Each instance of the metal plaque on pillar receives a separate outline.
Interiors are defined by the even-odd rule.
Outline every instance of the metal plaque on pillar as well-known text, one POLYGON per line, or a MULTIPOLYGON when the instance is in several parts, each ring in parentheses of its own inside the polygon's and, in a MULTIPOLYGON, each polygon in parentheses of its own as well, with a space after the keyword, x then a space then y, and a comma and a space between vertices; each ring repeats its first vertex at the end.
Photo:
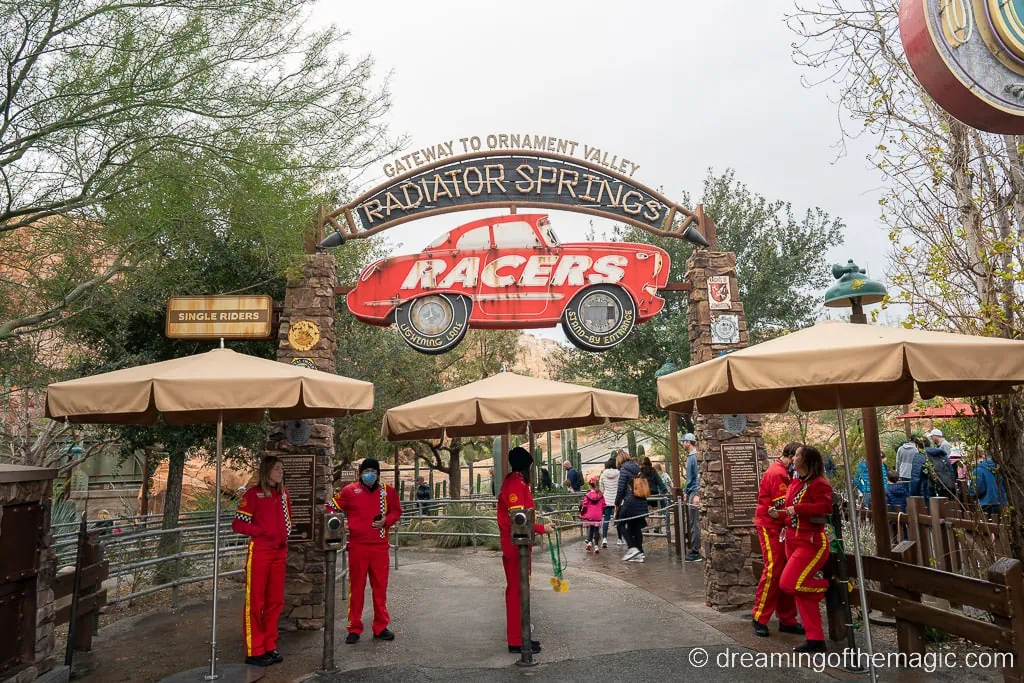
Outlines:
POLYGON ((317 508, 315 495, 316 487, 316 456, 312 454, 283 454, 279 456, 284 466, 284 484, 290 496, 292 519, 292 532, 289 537, 289 543, 301 543, 313 541, 317 508))
POLYGON ((756 511, 760 478, 760 467, 756 444, 750 441, 721 443, 721 455, 725 501, 726 527, 754 527, 753 518, 756 511))

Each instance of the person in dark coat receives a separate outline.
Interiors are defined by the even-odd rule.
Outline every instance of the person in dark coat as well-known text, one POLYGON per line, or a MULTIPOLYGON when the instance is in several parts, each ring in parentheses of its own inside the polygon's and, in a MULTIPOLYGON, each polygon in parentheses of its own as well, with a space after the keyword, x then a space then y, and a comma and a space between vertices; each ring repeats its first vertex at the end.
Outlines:
MULTIPOLYGON (((886 491, 887 508, 898 512, 905 513, 907 509, 907 500, 909 493, 909 485, 900 478, 896 469, 888 471, 889 485, 886 491)), ((897 522, 893 521, 890 524, 891 535, 893 539, 899 538, 897 522)), ((903 538, 907 537, 908 526, 905 521, 900 524, 904 531, 903 538)))
POLYGON ((975 466, 972 491, 977 498, 979 504, 984 512, 991 517, 999 516, 1007 501, 1007 496, 1004 484, 1001 477, 997 474, 997 469, 993 459, 989 456, 975 466))
POLYGON ((624 521, 623 527, 627 542, 627 550, 622 559, 628 561, 641 563, 645 561, 642 532, 646 525, 644 518, 648 511, 647 499, 634 496, 633 480, 641 476, 639 467, 636 462, 630 459, 625 461, 621 466, 616 497, 617 518, 624 521))
POLYGON ((418 503, 420 515, 429 515, 432 511, 432 506, 422 501, 430 501, 432 498, 430 487, 423 476, 419 476, 416 482, 416 492, 415 496, 417 501, 421 501, 418 503))
POLYGON ((582 490, 584 483, 582 474, 566 459, 563 463, 563 467, 565 471, 565 479, 568 483, 572 491, 578 492, 582 490))

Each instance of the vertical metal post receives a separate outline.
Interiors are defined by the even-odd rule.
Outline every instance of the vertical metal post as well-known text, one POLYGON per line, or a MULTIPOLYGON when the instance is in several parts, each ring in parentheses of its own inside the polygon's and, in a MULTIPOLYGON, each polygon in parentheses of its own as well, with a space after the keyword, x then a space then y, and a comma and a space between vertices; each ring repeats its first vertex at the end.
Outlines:
POLYGON ((223 439, 223 412, 219 410, 216 431, 216 440, 215 505, 214 538, 212 601, 211 646, 210 665, 209 672, 203 679, 208 680, 215 680, 221 677, 216 671, 216 661, 217 649, 216 636, 220 543, 221 491, 221 474, 223 439))
POLYGON ((683 494, 679 454, 678 431, 678 414, 674 411, 669 411, 669 431, 671 466, 672 470, 673 492, 675 499, 673 521, 676 540, 675 552, 678 560, 682 560, 684 539, 681 527, 682 498, 683 494))
POLYGON ((176 536, 175 545, 174 576, 174 583, 172 586, 172 593, 171 600, 172 608, 178 608, 179 589, 179 585, 181 577, 181 557, 183 550, 183 536, 180 527, 175 531, 176 536))
POLYGON ((335 670, 334 653, 335 615, 335 599, 337 555, 339 551, 331 549, 326 551, 325 555, 326 565, 325 606, 324 636, 323 645, 322 668, 326 673, 335 670))
POLYGON ((518 545, 520 601, 521 650, 520 659, 515 663, 519 666, 532 667, 538 663, 533 659, 530 606, 530 589, 529 570, 531 546, 518 545))
POLYGON ((868 617, 869 609, 866 591, 856 511, 856 504, 853 494, 852 476, 850 470, 850 459, 846 436, 846 427, 841 398, 837 390, 837 409, 839 420, 839 428, 844 459, 844 471, 846 488, 851 519, 851 533, 854 545, 856 570, 858 579, 858 589, 862 611, 865 638, 868 654, 870 676, 872 683, 877 682, 876 673, 873 661, 873 648, 870 623, 868 617))

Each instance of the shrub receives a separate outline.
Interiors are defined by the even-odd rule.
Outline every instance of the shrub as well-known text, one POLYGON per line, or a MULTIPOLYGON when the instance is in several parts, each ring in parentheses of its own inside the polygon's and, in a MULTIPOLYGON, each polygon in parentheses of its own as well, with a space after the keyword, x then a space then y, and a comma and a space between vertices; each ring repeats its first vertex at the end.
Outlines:
POLYGON ((497 538, 482 538, 477 536, 474 544, 474 534, 497 534, 499 530, 495 519, 465 519, 452 517, 460 517, 481 516, 472 504, 453 504, 447 506, 446 514, 451 516, 441 517, 434 522, 436 531, 447 535, 435 537, 437 546, 441 548, 456 548, 477 545, 483 545, 489 548, 497 546, 497 538))

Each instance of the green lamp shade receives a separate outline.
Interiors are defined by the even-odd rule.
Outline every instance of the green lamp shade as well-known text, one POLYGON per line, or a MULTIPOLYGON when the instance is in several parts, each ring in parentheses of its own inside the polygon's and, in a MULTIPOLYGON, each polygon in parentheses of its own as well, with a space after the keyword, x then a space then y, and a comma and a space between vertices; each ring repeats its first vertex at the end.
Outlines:
POLYGON ((655 377, 659 378, 678 371, 680 369, 670 360, 666 360, 664 364, 655 372, 655 377))
POLYGON ((880 303, 887 294, 885 286, 881 283, 867 277, 864 270, 857 265, 850 259, 845 266, 838 264, 832 266, 832 275, 839 280, 826 291, 824 301, 825 307, 846 308, 853 306, 853 300, 859 300, 862 305, 880 303))

